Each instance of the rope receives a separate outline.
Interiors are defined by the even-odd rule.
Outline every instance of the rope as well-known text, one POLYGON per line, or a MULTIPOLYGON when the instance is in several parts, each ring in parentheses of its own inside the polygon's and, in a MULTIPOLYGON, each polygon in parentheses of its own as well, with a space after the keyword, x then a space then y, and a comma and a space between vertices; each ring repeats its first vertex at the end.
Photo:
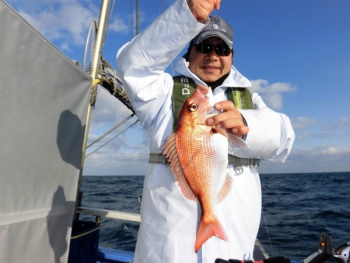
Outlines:
POLYGON ((111 139, 104 144, 99 147, 98 148, 87 155, 84 157, 86 158, 101 148, 113 140, 121 134, 130 128, 138 122, 140 120, 136 120, 135 123, 132 124, 121 132, 111 139))
POLYGON ((108 131, 103 135, 97 139, 89 145, 86 148, 86 149, 90 147, 105 137, 116 129, 118 128, 128 120, 134 116, 134 114, 132 114, 129 116, 121 122, 108 131))
POLYGON ((47 13, 46 14, 44 19, 40 27, 39 31, 40 33, 43 26, 46 21, 46 20, 54 5, 55 1, 56 0, 52 0, 51 5, 47 13))
POLYGON ((104 38, 103 44, 104 42, 105 44, 105 42, 109 28, 109 26, 111 22, 113 12, 115 3, 116 0, 113 0, 113 1, 110 11, 107 24, 105 29, 104 38))
POLYGON ((135 113, 135 111, 132 106, 126 93, 125 93, 122 81, 118 75, 117 76, 116 72, 110 65, 103 57, 101 57, 101 61, 102 63, 99 68, 98 74, 101 81, 100 85, 109 92, 120 101, 130 110, 134 113, 135 113))

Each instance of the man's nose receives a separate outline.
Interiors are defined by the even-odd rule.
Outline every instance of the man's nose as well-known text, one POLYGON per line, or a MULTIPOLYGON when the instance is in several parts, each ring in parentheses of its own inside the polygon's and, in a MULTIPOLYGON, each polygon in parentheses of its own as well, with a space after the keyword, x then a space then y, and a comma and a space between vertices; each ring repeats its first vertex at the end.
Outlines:
POLYGON ((217 56, 216 51, 216 47, 214 46, 213 45, 212 49, 209 54, 211 56, 217 56))

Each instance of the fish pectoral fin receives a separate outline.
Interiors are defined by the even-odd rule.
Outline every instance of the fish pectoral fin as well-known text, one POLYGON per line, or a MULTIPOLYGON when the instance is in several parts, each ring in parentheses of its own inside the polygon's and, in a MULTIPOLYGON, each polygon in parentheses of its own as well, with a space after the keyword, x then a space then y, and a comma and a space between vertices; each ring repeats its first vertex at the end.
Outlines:
POLYGON ((222 201, 228 194, 231 189, 233 180, 227 173, 227 176, 226 176, 224 184, 222 188, 218 194, 218 203, 222 201))
POLYGON ((171 162, 170 165, 172 170, 175 175, 177 181, 182 193, 187 199, 192 200, 198 202, 198 198, 197 198, 188 184, 182 169, 178 161, 174 162, 171 162))
POLYGON ((171 169, 173 172, 183 195, 187 198, 198 202, 198 198, 197 198, 188 184, 179 161, 178 156, 176 149, 176 135, 174 134, 169 137, 167 141, 163 146, 163 153, 169 161, 171 169))
POLYGON ((244 140, 237 136, 233 134, 228 133, 229 143, 230 147, 234 149, 235 148, 241 149, 246 148, 248 148, 248 146, 244 140))
POLYGON ((226 129, 218 128, 213 128, 212 131, 213 133, 217 132, 221 134, 227 138, 228 138, 229 143, 230 147, 234 149, 234 148, 243 149, 241 148, 246 148, 248 147, 245 141, 239 137, 231 133, 227 132, 227 130, 226 129))

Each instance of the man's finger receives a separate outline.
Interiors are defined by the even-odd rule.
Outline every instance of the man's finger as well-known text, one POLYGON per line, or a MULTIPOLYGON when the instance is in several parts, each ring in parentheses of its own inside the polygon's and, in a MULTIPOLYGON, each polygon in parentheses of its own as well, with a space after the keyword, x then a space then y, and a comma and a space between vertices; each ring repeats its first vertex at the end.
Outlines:
POLYGON ((215 6, 215 9, 219 10, 220 8, 221 0, 217 0, 215 3, 214 8, 215 6))

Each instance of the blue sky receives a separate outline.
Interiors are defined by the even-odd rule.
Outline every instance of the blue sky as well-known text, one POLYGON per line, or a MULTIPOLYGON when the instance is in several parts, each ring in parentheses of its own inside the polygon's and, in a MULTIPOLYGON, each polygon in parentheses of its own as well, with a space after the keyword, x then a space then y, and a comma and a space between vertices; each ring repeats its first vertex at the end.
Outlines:
MULTIPOLYGON (((252 91, 259 93, 270 107, 289 116, 296 133, 296 139, 290 156, 284 164, 262 162, 260 169, 260 173, 285 173, 350 171, 350 72, 350 0, 288 0, 284 1, 272 0, 222 0, 221 9, 213 13, 224 18, 234 28, 235 48, 234 64, 253 84, 252 91)), ((82 62, 87 34, 91 20, 98 18, 101 1, 91 0, 7 0, 7 2, 55 45, 69 58, 82 62)), ((148 154, 148 134, 138 123, 114 139, 108 144, 85 159, 84 175, 144 175, 147 164, 148 154)), ((103 55, 112 66, 116 68, 115 55, 118 49, 135 34, 135 24, 132 19, 135 9, 135 1, 115 1, 114 11, 111 17, 105 44, 103 48, 103 55)), ((96 107, 93 113, 89 139, 90 143, 131 114, 121 103, 100 88, 96 107)), ((140 0, 140 30, 148 26, 172 1, 140 0)), ((97 144, 95 148, 116 136, 120 132, 137 120, 135 117, 97 144)))

